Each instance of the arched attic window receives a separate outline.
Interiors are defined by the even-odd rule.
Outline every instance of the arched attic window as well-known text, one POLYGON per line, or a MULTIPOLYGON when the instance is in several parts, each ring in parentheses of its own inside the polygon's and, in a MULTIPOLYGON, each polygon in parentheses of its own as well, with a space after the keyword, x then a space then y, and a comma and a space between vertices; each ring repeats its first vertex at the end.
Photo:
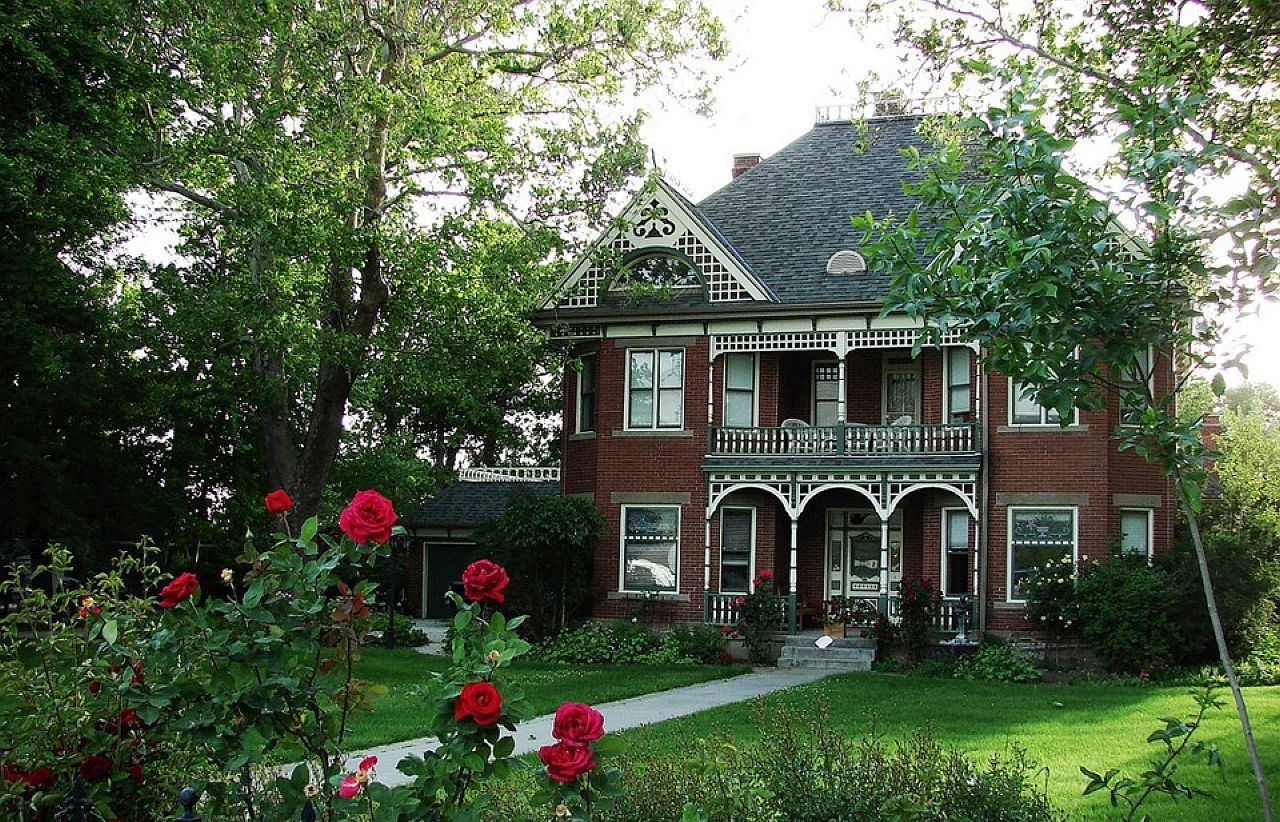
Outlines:
POLYGON ((866 271, 866 262, 861 254, 852 250, 841 250, 830 256, 825 269, 827 274, 838 275, 861 273, 866 271))
POLYGON ((610 290, 619 291, 649 290, 666 291, 703 288, 706 282, 694 262, 685 255, 666 249, 647 249, 629 255, 623 261, 619 271, 610 284, 610 290))

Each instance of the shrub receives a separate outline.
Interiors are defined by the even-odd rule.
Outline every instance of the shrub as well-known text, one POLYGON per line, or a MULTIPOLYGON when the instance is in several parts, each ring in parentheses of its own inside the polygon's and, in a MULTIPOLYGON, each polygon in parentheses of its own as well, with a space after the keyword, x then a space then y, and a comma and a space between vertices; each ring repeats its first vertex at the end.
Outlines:
POLYGON ((535 646, 533 657, 546 661, 579 664, 667 664, 692 663, 692 659, 682 653, 677 640, 671 633, 651 634, 640 625, 628 622, 601 623, 592 621, 576 629, 563 632, 535 646))
POLYGON ((924 659, 927 651, 930 620, 937 613, 942 597, 928 580, 923 578, 916 582, 904 580, 902 584, 900 602, 899 645, 908 663, 914 665, 924 659))
POLYGON ((958 679, 1023 683, 1040 682, 1041 676, 1035 665, 1032 655, 1015 647, 996 637, 988 635, 972 655, 958 659, 954 667, 954 676, 958 679))
MULTIPOLYGON (((808 710, 782 709, 760 719, 767 731, 757 743, 743 748, 738 756, 713 774, 714 779, 703 778, 689 795, 692 805, 705 812, 694 817, 716 822, 745 818, 761 822, 837 822, 842 820, 900 818, 930 822, 957 819, 980 819, 986 822, 1040 822, 1064 818, 1032 784, 1033 769, 1019 752, 978 765, 957 751, 945 749, 927 732, 919 732, 896 744, 874 736, 855 741, 830 722, 824 705, 808 710), (729 816, 723 808, 745 810, 747 815, 729 816)), ((642 776, 633 782, 630 792, 646 791, 642 776)))
POLYGON ((783 611, 784 599, 776 592, 774 575, 771 571, 763 570, 753 582, 753 592, 739 599, 739 620, 738 631, 742 636, 751 662, 759 664, 770 662, 770 648, 774 635, 781 629, 784 615, 783 611))
POLYGON ((1079 633, 1080 626, 1079 597, 1076 584, 1076 566, 1072 556, 1066 556, 1051 561, 1036 569, 1026 581, 1024 590, 1027 602, 1025 611, 1027 619, 1040 628, 1059 635, 1073 635, 1079 633))
POLYGON ((719 628, 698 625, 672 629, 669 633, 676 643, 681 657, 686 657, 703 664, 720 664, 727 647, 728 635, 719 628))
POLYGON ((533 638, 545 637, 562 628, 589 603, 592 592, 592 574, 593 548, 603 519, 590 501, 572 497, 516 496, 498 522, 480 529, 477 539, 480 550, 508 569, 512 578, 521 580, 521 585, 510 593, 504 608, 513 612, 527 614, 526 633, 533 638))
MULTIPOLYGON (((397 614, 394 623, 396 645, 400 647, 421 647, 429 644, 430 640, 426 633, 415 627, 411 617, 397 614)), ((368 622, 371 636, 366 639, 365 645, 380 645, 385 643, 385 636, 389 620, 388 616, 384 611, 370 615, 368 622)))
POLYGON ((1176 636, 1175 627, 1167 613, 1174 596, 1174 587, 1165 572, 1148 565, 1145 556, 1114 555, 1089 569, 1080 578, 1078 584, 1082 633, 1103 664, 1113 672, 1137 674, 1143 672, 1150 674, 1167 668, 1173 660, 1172 643, 1176 636))

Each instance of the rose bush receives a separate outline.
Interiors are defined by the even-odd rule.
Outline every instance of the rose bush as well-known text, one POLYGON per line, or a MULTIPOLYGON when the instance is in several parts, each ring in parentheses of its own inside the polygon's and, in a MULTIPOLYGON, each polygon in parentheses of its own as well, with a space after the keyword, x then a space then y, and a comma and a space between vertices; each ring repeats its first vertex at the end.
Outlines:
POLYGON ((293 508, 293 501, 287 492, 282 489, 277 489, 268 493, 265 497, 265 506, 269 513, 276 515, 282 514, 293 508))
POLYGON ((537 774, 542 799, 553 806, 557 817, 578 820, 589 820, 596 811, 609 809, 621 792, 621 772, 615 767, 600 767, 599 759, 615 752, 613 740, 605 737, 603 715, 586 704, 568 702, 561 705, 554 716, 552 735, 558 742, 538 748, 538 756, 543 765, 537 774))
POLYGON ((172 608, 192 596, 199 588, 199 582, 195 575, 189 572, 183 572, 161 589, 159 596, 159 606, 163 608, 172 608))

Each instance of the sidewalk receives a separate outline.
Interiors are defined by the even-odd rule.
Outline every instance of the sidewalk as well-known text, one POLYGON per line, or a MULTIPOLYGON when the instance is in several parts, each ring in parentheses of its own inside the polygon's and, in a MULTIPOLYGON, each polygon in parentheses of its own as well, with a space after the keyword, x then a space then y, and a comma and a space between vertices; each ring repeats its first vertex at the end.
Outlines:
MULTIPOLYGON (((683 716, 720 706, 739 702, 817 680, 836 672, 811 669, 758 669, 751 673, 593 706, 604 715, 606 732, 615 732, 683 716)), ((377 781, 390 786, 405 784, 411 780, 396 769, 396 764, 408 754, 420 754, 436 745, 434 739, 415 739, 353 753, 347 764, 347 770, 354 771, 358 762, 367 755, 378 756, 377 781)), ((551 734, 553 715, 546 715, 521 723, 517 728, 515 755, 536 751, 541 746, 554 743, 551 734)))

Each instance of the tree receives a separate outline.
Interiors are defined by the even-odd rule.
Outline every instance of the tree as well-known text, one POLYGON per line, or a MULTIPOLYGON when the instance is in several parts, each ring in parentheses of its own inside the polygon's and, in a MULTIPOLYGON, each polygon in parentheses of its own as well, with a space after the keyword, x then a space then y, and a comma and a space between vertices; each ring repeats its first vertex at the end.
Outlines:
POLYGON ((620 0, 467 2, 287 2, 261 7, 219 0, 157 14, 151 27, 158 63, 173 74, 180 89, 181 115, 156 124, 158 144, 150 187, 179 197, 188 209, 186 253, 217 280, 217 288, 200 294, 207 310, 222 316, 225 342, 240 340, 234 366, 252 376, 250 397, 268 486, 289 488, 302 517, 316 511, 339 450, 349 403, 357 386, 389 352, 380 346, 413 333, 386 327, 419 307, 404 301, 424 278, 441 277, 436 293, 455 303, 466 282, 448 262, 447 243, 481 243, 496 217, 522 227, 538 261, 560 245, 556 231, 594 213, 640 164, 633 116, 607 127, 598 113, 625 93, 661 80, 658 65, 698 52, 720 52, 719 27, 693 0, 635 3, 620 0))
POLYGON ((101 261, 104 235, 127 215, 123 194, 141 178, 141 159, 151 144, 145 112, 165 110, 167 87, 139 57, 139 43, 130 33, 151 9, 146 0, 17 0, 0 9, 0 55, 6 67, 0 85, 5 104, 0 113, 0 450, 5 456, 0 485, 0 539, 35 557, 48 540, 61 540, 80 548, 156 532, 172 510, 172 496, 151 482, 147 469, 155 450, 146 407, 148 386, 133 373, 128 335, 115 310, 127 282, 123 272, 101 261))
MULTIPOLYGON (((923 181, 912 189, 922 203, 904 222, 878 224, 869 217, 854 220, 877 236, 866 248, 880 270, 893 275, 890 307, 924 319, 934 335, 953 329, 982 344, 985 365, 1031 387, 1039 401, 1070 419, 1070 408, 1101 408, 1109 395, 1118 396, 1124 407, 1142 409, 1115 432, 1116 441, 1162 467, 1175 481, 1195 546, 1206 602, 1221 661, 1232 686, 1249 750, 1257 757, 1246 708, 1218 614, 1198 522, 1206 453, 1196 421, 1179 421, 1171 394, 1155 396, 1150 370, 1158 358, 1179 359, 1203 340, 1189 290, 1204 273, 1200 248, 1168 220, 1178 205, 1174 193, 1186 159, 1164 120, 1146 121, 1120 139, 1126 194, 1105 202, 1064 166, 1073 141, 1050 132, 1042 123, 1044 101, 1025 80, 1009 87, 1007 101, 963 122, 965 139, 945 142, 935 159, 912 158, 928 170, 923 181), (1155 219, 1144 219, 1152 202, 1163 203, 1155 219), (1129 216, 1128 231, 1119 221, 1129 216)), ((1164 100, 1175 111, 1186 102, 1164 100)), ((1265 781, 1258 781, 1266 808, 1265 781)))
MULTIPOLYGON (((1025 78, 1037 77, 1034 93, 1016 92, 977 121, 982 148, 997 153, 981 170, 1023 186, 1023 196, 980 204, 962 194, 971 187, 955 182, 933 202, 936 207, 959 206, 958 223, 942 230, 967 229, 958 252, 934 244, 933 278, 904 274, 904 304, 945 323, 975 322, 977 338, 1012 338, 996 352, 992 365, 1031 384, 1044 402, 1062 408, 1072 399, 1085 402, 1100 388, 1133 397, 1133 346, 1149 345, 1201 363, 1217 337, 1214 322, 1280 287, 1276 271, 1280 238, 1280 95, 1271 81, 1280 51, 1280 30, 1273 5, 1250 2, 1175 2, 1171 0, 1105 0, 1087 5, 1011 4, 1001 0, 917 0, 894 5, 900 41, 917 51, 928 74, 989 98, 993 87, 1026 88, 1025 78), (1103 224, 1086 196, 1089 187, 1067 169, 1081 167, 1082 152, 1068 153, 1082 137, 1095 139, 1097 180, 1104 177, 1113 216, 1103 224), (1037 208, 1036 197, 1066 209, 1084 208, 1094 225, 1079 232, 1068 213, 1037 208), (1123 332, 1122 344, 1092 344, 1091 331, 1123 332), (1047 239, 1102 242, 1080 251, 1044 244, 1047 239), (1134 328, 1116 328, 1116 309, 1128 307, 1134 328), (1049 222, 1044 233, 1023 218, 1036 211, 1049 222), (1017 148, 1000 158, 993 139, 1017 148), (924 293, 933 285, 942 290, 936 302, 924 293), (1083 356, 1075 358, 1071 337, 1082 343, 1083 356), (1009 203, 1015 205, 1014 220, 1003 222, 1009 203), (1062 329, 1061 334, 1036 328, 1037 322, 1062 329), (1172 331, 1161 332, 1159 324, 1173 320, 1172 331)), ((1196 424, 1180 423, 1167 405, 1150 396, 1139 427, 1122 433, 1123 442, 1161 465, 1174 478, 1183 500, 1218 652, 1233 691, 1266 820, 1273 819, 1266 783, 1216 608, 1197 518, 1204 456, 1196 424)), ((873 17, 891 5, 871 0, 873 17)))
POLYGON ((596 539, 604 521, 590 500, 558 496, 522 496, 514 499, 500 519, 482 531, 478 539, 481 550, 505 567, 512 577, 521 581, 520 589, 510 592, 507 605, 513 610, 529 615, 528 625, 534 636, 545 636, 564 628, 590 599, 592 592, 592 561, 596 539))

